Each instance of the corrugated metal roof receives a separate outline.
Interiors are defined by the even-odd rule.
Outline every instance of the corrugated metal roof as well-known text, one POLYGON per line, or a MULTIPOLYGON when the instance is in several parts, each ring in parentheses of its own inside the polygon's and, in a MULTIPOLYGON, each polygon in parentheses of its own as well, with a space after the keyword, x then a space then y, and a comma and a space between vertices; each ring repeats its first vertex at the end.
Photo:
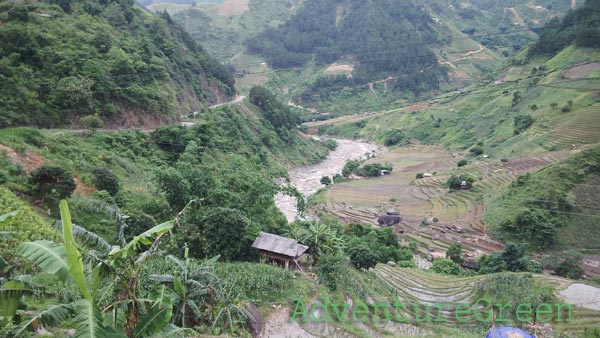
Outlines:
POLYGON ((287 256, 293 257, 297 257, 304 253, 309 247, 301 244, 299 244, 296 240, 272 234, 268 233, 261 232, 260 234, 253 243, 252 247, 257 249, 271 252, 287 256))

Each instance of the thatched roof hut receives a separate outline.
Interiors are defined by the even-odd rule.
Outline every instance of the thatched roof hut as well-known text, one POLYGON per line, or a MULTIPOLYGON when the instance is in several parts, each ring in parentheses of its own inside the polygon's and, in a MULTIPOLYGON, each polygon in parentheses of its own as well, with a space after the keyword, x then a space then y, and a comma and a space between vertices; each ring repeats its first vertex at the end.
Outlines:
POLYGON ((292 239, 268 233, 261 232, 252 245, 252 247, 258 250, 260 254, 270 259, 274 259, 283 262, 286 269, 289 268, 289 263, 294 262, 300 269, 300 265, 296 262, 305 255, 308 248, 308 246, 300 244, 297 240, 292 239))

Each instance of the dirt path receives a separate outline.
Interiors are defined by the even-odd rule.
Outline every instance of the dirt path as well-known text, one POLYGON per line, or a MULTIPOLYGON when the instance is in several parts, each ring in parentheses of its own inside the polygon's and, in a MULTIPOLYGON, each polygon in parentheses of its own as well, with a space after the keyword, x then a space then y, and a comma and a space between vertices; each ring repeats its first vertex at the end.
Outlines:
MULTIPOLYGON (((378 153, 378 146, 369 143, 347 140, 336 140, 338 144, 337 149, 329 154, 325 160, 313 165, 298 167, 289 171, 291 185, 296 187, 306 198, 315 193, 324 186, 319 181, 324 176, 332 176, 341 172, 347 160, 361 158, 368 154, 378 153)), ((296 199, 290 196, 279 194, 275 196, 275 202, 277 206, 286 216, 291 223, 296 217, 298 213, 296 206, 296 199)))
POLYGON ((525 22, 518 12, 514 7, 510 7, 512 8, 505 8, 505 11, 508 11, 512 13, 514 17, 514 19, 513 23, 516 24, 523 26, 525 26, 525 22))

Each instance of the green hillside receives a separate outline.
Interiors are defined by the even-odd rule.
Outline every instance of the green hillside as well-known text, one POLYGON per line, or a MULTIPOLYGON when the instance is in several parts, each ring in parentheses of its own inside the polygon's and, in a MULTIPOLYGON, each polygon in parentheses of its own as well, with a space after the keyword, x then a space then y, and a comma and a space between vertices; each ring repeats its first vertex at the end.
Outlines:
POLYGON ((600 192, 597 185, 600 175, 600 147, 596 147, 581 152, 568 159, 549 166, 533 174, 521 176, 497 198, 491 200, 486 215, 487 224, 501 237, 527 242, 534 248, 552 251, 557 249, 568 250, 597 250, 600 239, 600 233, 595 225, 599 216, 600 205, 598 197, 600 192))
POLYGON ((220 101, 225 101, 235 93, 232 75, 166 15, 156 16, 150 14, 129 0, 102 2, 77 1, 23 3, 16 1, 5 1, 0 6, 0 18, 2 25, 0 32, 0 81, 4 84, 0 89, 0 127, 23 125, 50 127, 79 124, 80 117, 97 114, 108 126, 156 125, 177 119, 182 115, 220 101))

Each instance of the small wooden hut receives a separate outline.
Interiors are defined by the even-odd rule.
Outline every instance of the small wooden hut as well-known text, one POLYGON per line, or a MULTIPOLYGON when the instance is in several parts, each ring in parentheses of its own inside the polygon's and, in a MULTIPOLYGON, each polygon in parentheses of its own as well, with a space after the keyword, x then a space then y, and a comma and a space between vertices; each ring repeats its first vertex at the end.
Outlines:
POLYGON ((258 250, 260 255, 267 257, 270 260, 274 260, 283 263, 285 269, 289 269, 290 263, 294 263, 300 270, 302 270, 298 262, 299 259, 306 255, 306 251, 308 250, 308 246, 302 245, 296 240, 268 233, 261 232, 252 245, 252 247, 258 250))

